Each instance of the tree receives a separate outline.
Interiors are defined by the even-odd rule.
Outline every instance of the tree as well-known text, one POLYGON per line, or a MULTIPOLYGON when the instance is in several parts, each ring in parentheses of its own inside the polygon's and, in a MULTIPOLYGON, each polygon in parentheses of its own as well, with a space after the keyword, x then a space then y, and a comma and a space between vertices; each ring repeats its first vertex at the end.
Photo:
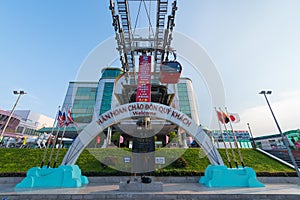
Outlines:
POLYGON ((119 143, 121 132, 116 132, 112 134, 112 140, 115 145, 118 145, 119 143))
POLYGON ((177 133, 173 131, 169 133, 169 141, 172 142, 178 142, 178 140, 177 133))

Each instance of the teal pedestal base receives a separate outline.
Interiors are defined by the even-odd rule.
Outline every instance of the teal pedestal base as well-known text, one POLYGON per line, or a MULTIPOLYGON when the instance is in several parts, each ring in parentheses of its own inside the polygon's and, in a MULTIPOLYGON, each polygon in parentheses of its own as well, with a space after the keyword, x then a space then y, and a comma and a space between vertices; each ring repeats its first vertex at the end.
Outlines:
POLYGON ((59 166, 58 168, 49 168, 45 167, 45 166, 41 168, 39 167, 35 167, 28 170, 26 178, 23 179, 20 183, 16 185, 16 189, 21 188, 77 188, 82 186, 88 184, 88 180, 86 176, 82 176, 80 168, 76 165, 67 165, 63 166, 59 166))
POLYGON ((264 187, 264 184, 263 184, 257 180, 255 171, 251 168, 249 167, 241 168, 243 167, 229 169, 225 166, 218 166, 210 165, 206 168, 204 176, 200 178, 199 183, 204 185, 208 187, 264 187))

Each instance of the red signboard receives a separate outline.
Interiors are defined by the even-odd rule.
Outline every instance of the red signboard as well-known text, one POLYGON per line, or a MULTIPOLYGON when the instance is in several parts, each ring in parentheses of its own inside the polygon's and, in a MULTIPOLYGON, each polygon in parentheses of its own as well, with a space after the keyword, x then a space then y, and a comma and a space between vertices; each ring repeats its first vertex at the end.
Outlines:
POLYGON ((138 80, 136 96, 136 102, 151 102, 151 56, 149 56, 143 55, 139 57, 139 65, 138 80))

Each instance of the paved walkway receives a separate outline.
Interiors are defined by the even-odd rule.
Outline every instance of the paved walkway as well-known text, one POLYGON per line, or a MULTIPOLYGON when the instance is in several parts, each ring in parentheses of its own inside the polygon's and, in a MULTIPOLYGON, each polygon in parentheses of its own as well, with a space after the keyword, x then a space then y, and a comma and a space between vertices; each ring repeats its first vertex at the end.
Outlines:
POLYGON ((208 188, 195 182, 181 183, 163 183, 163 192, 120 192, 118 183, 104 183, 100 181, 94 181, 84 187, 80 188, 49 189, 21 190, 15 192, 15 183, 3 182, 0 181, 0 200, 29 199, 141 199, 145 200, 150 199, 200 199, 204 200, 209 199, 209 200, 218 199, 262 199, 266 200, 268 199, 272 200, 281 199, 287 200, 294 199, 300 199, 300 188, 298 184, 284 182, 286 183, 264 183, 266 187, 262 188, 222 188, 224 187, 216 188, 208 188))

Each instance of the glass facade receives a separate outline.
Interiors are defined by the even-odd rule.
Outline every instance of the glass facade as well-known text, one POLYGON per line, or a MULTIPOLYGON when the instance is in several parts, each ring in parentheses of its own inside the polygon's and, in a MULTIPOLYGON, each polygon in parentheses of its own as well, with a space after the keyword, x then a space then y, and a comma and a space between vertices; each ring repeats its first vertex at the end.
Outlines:
POLYGON ((190 102, 188 101, 190 101, 187 87, 186 83, 178 83, 177 85, 178 93, 179 103, 180 111, 186 114, 187 116, 192 117, 191 114, 190 102))
POLYGON ((72 110, 74 121, 76 121, 78 123, 87 123, 91 122, 93 116, 94 110, 94 104, 95 106, 97 88, 95 87, 78 87, 76 93, 76 94, 73 105, 72 110))
POLYGON ((110 82, 106 82, 104 86, 103 94, 100 108, 100 114, 101 114, 111 109, 112 95, 113 95, 114 83, 110 82))

